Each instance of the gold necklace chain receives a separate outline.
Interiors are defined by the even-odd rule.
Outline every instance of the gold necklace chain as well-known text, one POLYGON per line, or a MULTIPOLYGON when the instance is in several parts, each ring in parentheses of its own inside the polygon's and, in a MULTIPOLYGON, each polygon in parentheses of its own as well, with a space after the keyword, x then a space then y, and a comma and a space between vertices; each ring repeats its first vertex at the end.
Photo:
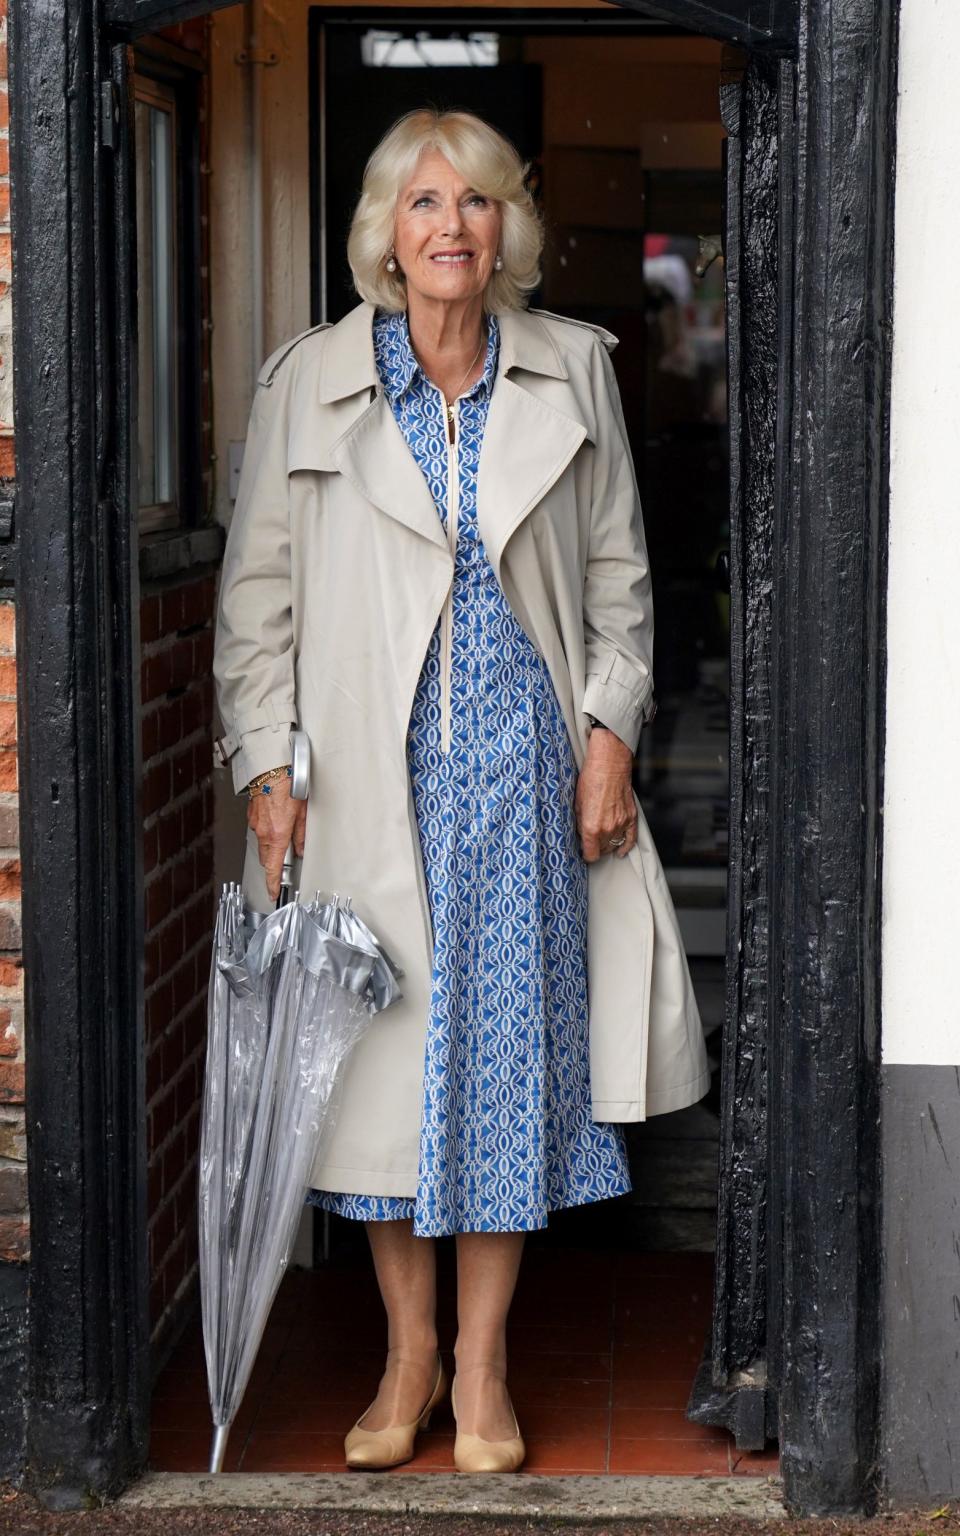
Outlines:
MULTIPOLYGON (((456 400, 459 395, 463 385, 475 366, 488 339, 481 323, 481 339, 478 348, 454 392, 452 401, 445 398, 445 408, 448 422, 452 422, 456 400)), ((417 355, 414 347, 414 354, 417 355)))

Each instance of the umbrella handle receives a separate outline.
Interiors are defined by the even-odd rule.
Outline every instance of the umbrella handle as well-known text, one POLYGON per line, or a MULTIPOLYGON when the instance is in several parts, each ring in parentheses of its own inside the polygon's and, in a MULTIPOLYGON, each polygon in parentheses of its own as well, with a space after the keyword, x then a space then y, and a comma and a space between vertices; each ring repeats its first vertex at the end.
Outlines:
POLYGON ((290 732, 290 740, 292 756, 291 767, 291 786, 290 791, 292 798, 305 800, 309 793, 310 767, 310 744, 308 734, 302 730, 298 729, 290 732))
MULTIPOLYGON (((300 729, 291 731, 290 738, 292 756, 290 789, 291 797, 300 800, 307 799, 309 792, 310 768, 310 744, 308 734, 300 729)), ((285 854, 281 875, 281 886, 276 908, 283 906, 289 898, 289 893, 292 887, 294 852, 292 840, 285 854)))

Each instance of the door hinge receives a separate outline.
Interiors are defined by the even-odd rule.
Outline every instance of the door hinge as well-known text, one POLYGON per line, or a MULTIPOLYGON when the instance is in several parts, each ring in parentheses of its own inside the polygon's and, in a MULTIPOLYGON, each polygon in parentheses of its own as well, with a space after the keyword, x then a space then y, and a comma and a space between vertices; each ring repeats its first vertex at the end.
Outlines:
POLYGON ((102 146, 112 150, 116 149, 119 139, 119 101, 115 83, 111 80, 103 80, 100 85, 100 133, 102 146))
POLYGON ((280 56, 278 51, 274 49, 265 49, 253 47, 247 47, 237 51, 235 55, 235 63, 242 65, 260 65, 266 67, 278 65, 280 61, 280 56))

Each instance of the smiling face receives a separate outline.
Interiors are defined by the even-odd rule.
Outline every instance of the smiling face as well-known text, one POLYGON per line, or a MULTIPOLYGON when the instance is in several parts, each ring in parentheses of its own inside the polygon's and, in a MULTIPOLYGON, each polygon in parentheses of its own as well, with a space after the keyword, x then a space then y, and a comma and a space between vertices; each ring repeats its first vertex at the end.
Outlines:
POLYGON ((439 150, 431 149, 423 152, 411 178, 401 190, 397 202, 394 245, 397 264, 406 277, 408 291, 428 300, 446 302, 468 300, 482 294, 493 272, 500 239, 502 218, 498 203, 471 188, 439 150))

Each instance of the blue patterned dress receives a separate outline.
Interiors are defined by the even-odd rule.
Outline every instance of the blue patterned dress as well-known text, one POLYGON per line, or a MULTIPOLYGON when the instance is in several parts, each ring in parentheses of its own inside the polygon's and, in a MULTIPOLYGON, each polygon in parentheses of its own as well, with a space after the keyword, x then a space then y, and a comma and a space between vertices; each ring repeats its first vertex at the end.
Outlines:
MULTIPOLYGON (((413 1217, 415 1235, 436 1236, 465 1231, 521 1231, 544 1227, 548 1211, 623 1194, 631 1188, 622 1127, 591 1120, 586 967, 587 870, 579 849, 573 808, 577 771, 565 723, 545 664, 515 618, 489 563, 476 524, 476 485, 480 448, 497 367, 500 330, 491 316, 485 366, 479 382, 457 402, 457 525, 448 668, 449 740, 444 751, 442 623, 433 634, 415 696, 408 737, 408 759, 434 936, 434 956, 416 1197, 382 1197, 310 1190, 307 1201, 350 1218, 381 1220, 413 1217)), ((432 491, 442 525, 447 529, 449 456, 444 397, 421 371, 411 345, 405 314, 376 313, 373 342, 378 371, 401 431, 432 491)))

